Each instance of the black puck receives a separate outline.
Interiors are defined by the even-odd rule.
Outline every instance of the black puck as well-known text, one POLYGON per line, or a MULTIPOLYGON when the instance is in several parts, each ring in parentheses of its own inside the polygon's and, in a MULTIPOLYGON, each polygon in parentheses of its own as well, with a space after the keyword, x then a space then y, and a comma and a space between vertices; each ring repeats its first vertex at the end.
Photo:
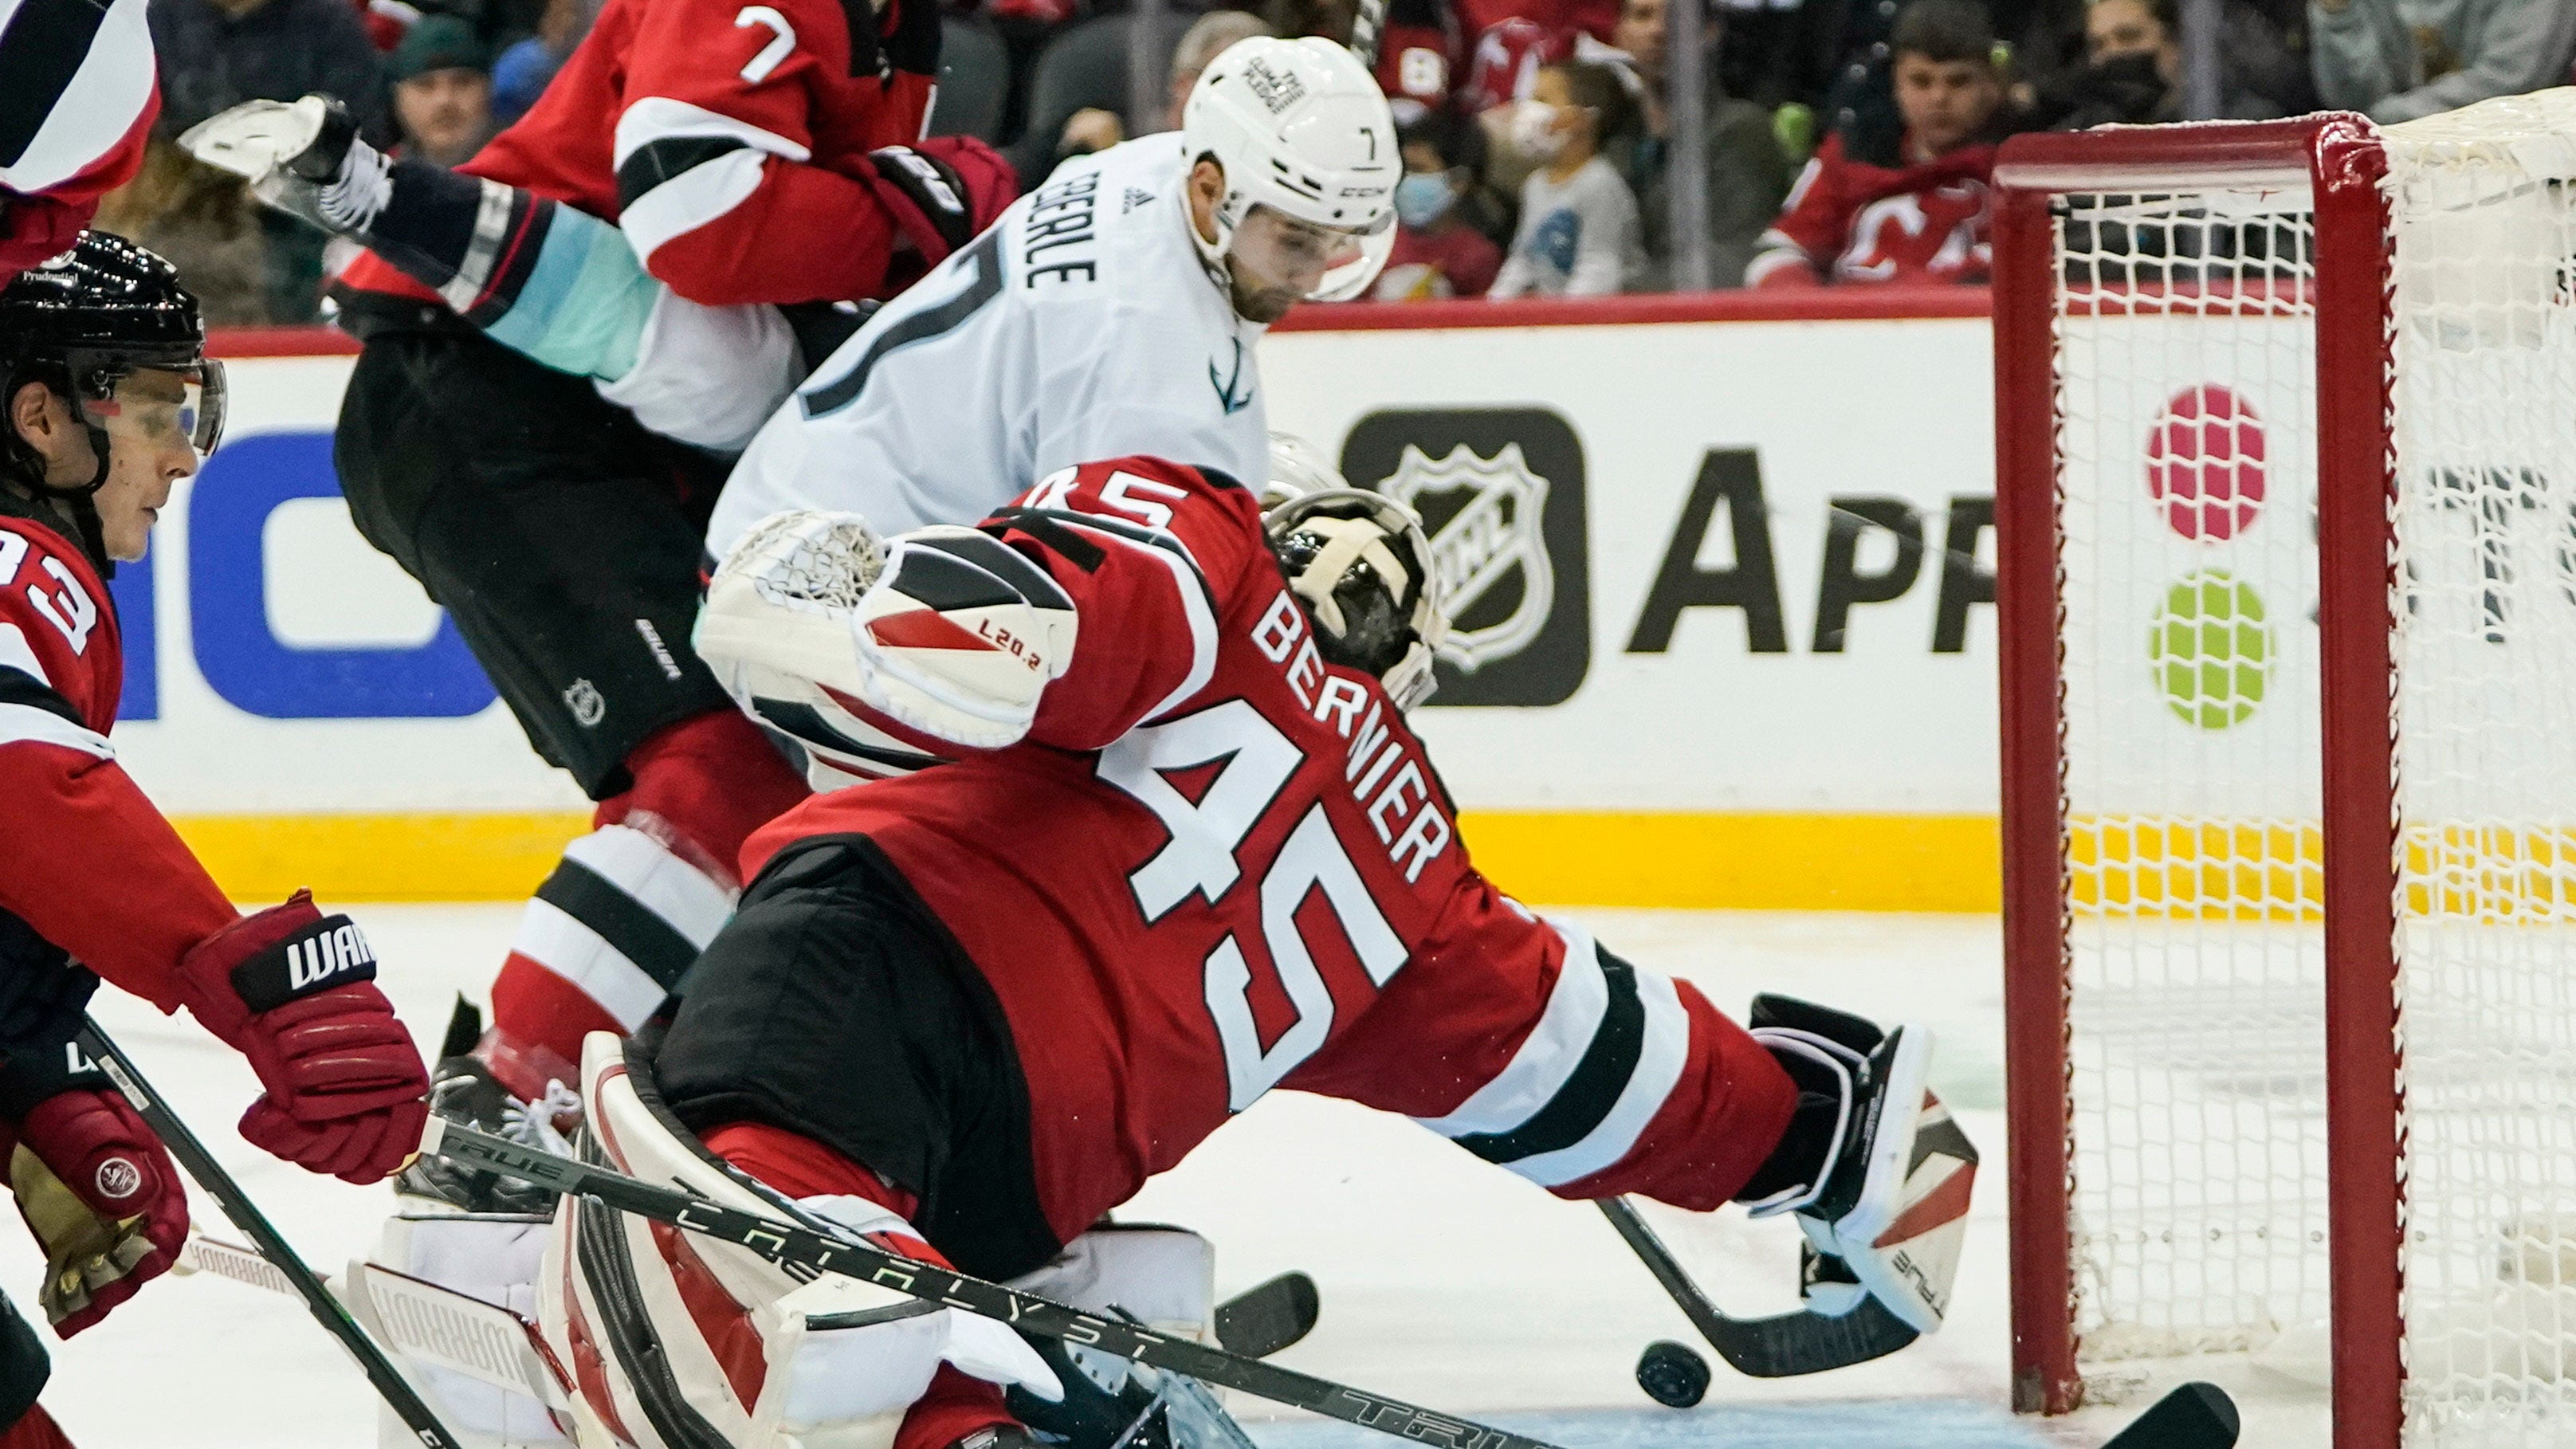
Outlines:
POLYGON ((1684 1344, 1668 1340, 1651 1343, 1641 1355, 1634 1375, 1641 1389, 1658 1403, 1675 1408, 1690 1408, 1702 1401, 1711 1380, 1711 1370, 1702 1355, 1684 1344))

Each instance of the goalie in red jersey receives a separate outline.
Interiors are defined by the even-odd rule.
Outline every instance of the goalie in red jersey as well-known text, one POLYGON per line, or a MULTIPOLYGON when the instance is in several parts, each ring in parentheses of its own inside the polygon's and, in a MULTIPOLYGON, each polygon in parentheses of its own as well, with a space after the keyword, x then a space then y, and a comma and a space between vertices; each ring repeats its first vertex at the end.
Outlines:
MULTIPOLYGON (((16 1153, 10 1185, 49 1262, 42 1303, 59 1335, 82 1331, 170 1265, 188 1233, 185 1193, 168 1156, 138 1114, 70 1049, 87 1001, 102 978, 170 1013, 181 1007, 248 1059, 265 1090, 240 1121, 242 1136, 285 1160, 359 1184, 386 1178, 413 1152, 426 1116, 427 1072, 374 980, 374 958, 348 918, 321 915, 307 895, 241 918, 165 819, 120 768, 110 739, 123 678, 119 624, 103 581, 116 561, 142 558, 159 509, 220 436, 222 367, 204 358, 200 312, 166 261, 109 235, 84 231, 73 246, 0 287, 0 755, 10 829, 0 833, 0 1158, 16 1153)), ((0 1302, 0 1449, 32 1449, 64 1442, 34 1402, 48 1363, 36 1337, 0 1302)))
MULTIPOLYGON (((950 763, 807 800, 751 837, 741 907, 696 963, 666 1017, 629 1044, 592 1036, 583 1078, 591 1128, 616 1167, 739 1203, 757 1179, 770 1209, 821 1217, 968 1271, 1177 1329, 1206 1327, 1207 1259, 1186 1235, 1092 1226, 1267 1090, 1287 1086, 1404 1113, 1488 1161, 1572 1199, 1638 1192, 1689 1209, 1796 1213, 1819 1262, 1812 1311, 1850 1311, 1864 1291, 1923 1330, 1944 1312, 1977 1156, 1925 1087, 1929 1036, 1772 996, 1738 1026, 1697 993, 1513 902, 1471 866, 1447 793, 1403 711, 1427 693, 1444 619, 1420 525, 1395 502, 1348 486, 1273 487, 1269 507, 1220 473, 1136 457, 1061 470, 977 528, 931 527, 881 542, 852 514, 780 513, 751 532, 718 568, 696 636, 701 654, 740 699, 866 722, 950 763)), ((987 1319, 899 1309, 898 1294, 851 1280, 801 1284, 748 1252, 566 1200, 537 1293, 545 1328, 596 1421, 621 1444, 769 1446, 775 1434, 915 1449, 1064 1429, 1079 1378, 987 1319)))

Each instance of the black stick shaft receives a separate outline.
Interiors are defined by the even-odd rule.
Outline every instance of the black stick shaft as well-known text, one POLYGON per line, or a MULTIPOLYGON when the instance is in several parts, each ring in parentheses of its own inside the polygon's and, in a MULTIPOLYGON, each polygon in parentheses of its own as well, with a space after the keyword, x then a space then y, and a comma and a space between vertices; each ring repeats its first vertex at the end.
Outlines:
POLYGON ((1811 1374, 1874 1360, 1909 1345, 1920 1335, 1872 1298, 1839 1318, 1796 1312, 1755 1319, 1739 1319, 1723 1313, 1705 1294, 1628 1200, 1615 1197, 1597 1200, 1598 1207, 1708 1343, 1735 1369, 1750 1376, 1772 1378, 1811 1374))
POLYGON ((81 1049, 99 1065, 191 1178, 216 1201, 229 1220, 249 1238, 253 1247, 291 1282, 312 1315, 355 1359, 379 1394, 427 1449, 463 1449, 459 1440, 449 1432, 400 1372, 190 1130, 145 1081, 134 1064, 92 1019, 85 1018, 77 1039, 81 1049))
POLYGON ((775 1264, 829 1271, 1001 1321, 1029 1332, 1084 1346, 1441 1449, 1553 1449, 1542 1441, 1392 1399, 1064 1305, 886 1251, 858 1238, 825 1234, 762 1215, 745 1212, 433 1118, 423 1151, 747 1248, 775 1264))

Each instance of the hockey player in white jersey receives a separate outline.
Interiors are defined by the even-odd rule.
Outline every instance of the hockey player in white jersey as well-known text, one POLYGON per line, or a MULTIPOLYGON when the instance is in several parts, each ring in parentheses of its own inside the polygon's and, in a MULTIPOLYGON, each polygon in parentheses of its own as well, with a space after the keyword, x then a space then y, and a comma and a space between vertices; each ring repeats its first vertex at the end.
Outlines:
POLYGON ((882 311, 819 367, 752 440, 716 508, 708 540, 716 557, 757 520, 790 507, 858 511, 887 531, 970 519, 1048 473, 1089 459, 1149 451, 1257 480, 1266 468, 1266 408, 1255 348, 1264 330, 1300 300, 1349 298, 1367 287, 1392 245, 1392 188, 1401 171, 1388 104, 1359 60, 1329 40, 1258 37, 1231 46, 1205 72, 1185 105, 1183 131, 1146 137, 1065 164, 976 241, 882 311))

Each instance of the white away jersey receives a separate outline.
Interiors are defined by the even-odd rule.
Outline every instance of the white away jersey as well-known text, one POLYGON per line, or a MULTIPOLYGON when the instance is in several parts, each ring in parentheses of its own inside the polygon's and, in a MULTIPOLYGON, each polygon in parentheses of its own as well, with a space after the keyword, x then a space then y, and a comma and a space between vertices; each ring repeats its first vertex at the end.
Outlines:
POLYGON ((1239 317, 1221 286, 1207 274, 1188 232, 1181 135, 1167 132, 1067 162, 980 236, 891 303, 820 365, 758 433, 734 470, 711 519, 707 550, 716 559, 757 521, 786 508, 858 511, 883 535, 980 518, 1054 470, 1097 459, 1142 453, 1221 470, 1252 485, 1267 471, 1267 424, 1254 349, 1264 329, 1239 317))

